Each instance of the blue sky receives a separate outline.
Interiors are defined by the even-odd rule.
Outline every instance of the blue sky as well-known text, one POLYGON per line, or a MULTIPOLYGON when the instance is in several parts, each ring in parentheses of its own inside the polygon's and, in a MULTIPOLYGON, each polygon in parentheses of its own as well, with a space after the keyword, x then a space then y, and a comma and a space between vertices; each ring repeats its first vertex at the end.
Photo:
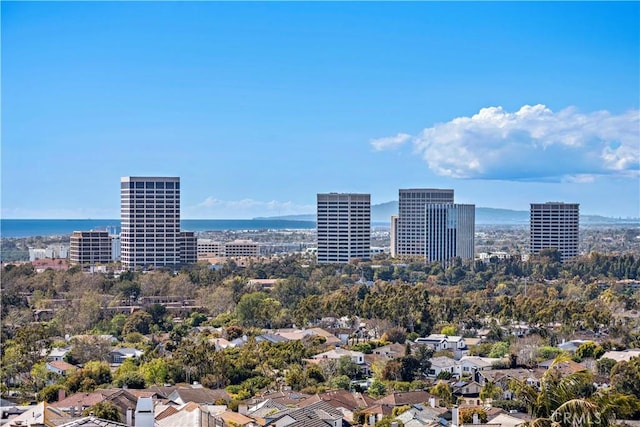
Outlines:
POLYGON ((180 176, 182 181, 182 214, 184 218, 240 218, 314 212, 316 192, 371 192, 373 204, 397 199, 398 188, 454 188, 457 202, 527 211, 530 202, 563 201, 580 203, 582 213, 640 217, 640 124, 640 3, 474 3, 408 3, 74 2, 1 2, 2 71, 2 218, 117 218, 119 214, 119 178, 128 175, 180 176))

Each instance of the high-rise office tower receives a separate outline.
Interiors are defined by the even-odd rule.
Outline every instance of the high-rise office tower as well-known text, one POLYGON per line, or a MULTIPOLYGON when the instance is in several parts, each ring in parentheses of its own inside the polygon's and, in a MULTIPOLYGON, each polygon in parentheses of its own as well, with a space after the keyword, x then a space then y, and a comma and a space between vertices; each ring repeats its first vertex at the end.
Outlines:
POLYGON ((396 250, 398 256, 426 256, 426 237, 427 233, 426 216, 426 205, 437 203, 454 203, 454 191, 451 189, 399 189, 398 218, 396 238, 396 250))
POLYGON ((371 213, 370 194, 329 193, 327 194, 317 194, 317 240, 318 244, 317 259, 319 263, 346 263, 355 258, 370 259, 371 227, 371 213))
POLYGON ((465 260, 474 259, 475 209, 475 205, 444 203, 431 203, 426 205, 426 262, 440 262, 446 267, 455 256, 465 260))
POLYGON ((121 182, 121 263, 126 268, 143 267, 174 266, 180 264, 180 177, 122 177, 121 182))
POLYGON ((563 261, 578 255, 579 241, 579 204, 575 203, 551 202, 545 203, 532 203, 530 210, 530 250, 531 254, 538 254, 542 249, 553 248, 557 248, 563 261))

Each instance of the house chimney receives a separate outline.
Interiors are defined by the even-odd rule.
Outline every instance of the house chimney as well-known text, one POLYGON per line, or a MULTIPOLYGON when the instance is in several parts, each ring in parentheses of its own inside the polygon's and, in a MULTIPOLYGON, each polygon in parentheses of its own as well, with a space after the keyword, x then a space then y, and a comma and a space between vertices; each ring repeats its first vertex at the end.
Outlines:
POLYGON ((135 413, 135 427, 154 427, 155 420, 154 417, 154 408, 153 401, 151 397, 139 397, 137 403, 135 413))
POLYGON ((127 408, 126 413, 126 424, 129 426, 133 426, 133 408, 127 408))
POLYGON ((238 404, 238 413, 239 413, 246 416, 248 413, 248 405, 244 404, 240 404, 239 406, 238 404))
POLYGON ((65 399, 66 397, 66 392, 64 388, 62 388, 58 390, 58 401, 61 401, 65 399))
POLYGON ((429 399, 429 403, 431 407, 431 408, 435 408, 436 406, 436 402, 435 397, 430 397, 429 399))
POLYGON ((454 427, 458 427, 459 425, 459 411, 458 407, 454 407, 453 409, 452 407, 452 422, 451 426, 454 427))

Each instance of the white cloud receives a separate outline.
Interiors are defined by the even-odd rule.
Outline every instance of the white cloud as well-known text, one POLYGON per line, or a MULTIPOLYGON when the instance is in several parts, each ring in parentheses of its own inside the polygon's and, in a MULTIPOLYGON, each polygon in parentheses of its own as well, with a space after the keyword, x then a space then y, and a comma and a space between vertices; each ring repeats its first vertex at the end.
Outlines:
POLYGON ((210 196, 198 204, 184 208, 184 217, 195 218, 210 218, 231 219, 246 218, 266 216, 276 216, 315 213, 315 206, 311 205, 297 204, 290 201, 279 201, 275 200, 267 201, 261 201, 252 199, 230 200, 223 200, 210 196))
MULTIPOLYGON (((513 114, 500 107, 484 108, 471 117, 459 117, 445 123, 439 123, 425 129, 413 139, 414 151, 423 157, 430 169, 440 175, 456 178, 549 181, 592 182, 597 175, 613 175, 638 177, 640 169, 640 111, 634 110, 616 116, 606 111, 582 113, 571 107, 555 113, 544 105, 524 106, 513 114)), ((399 137, 392 137, 370 141, 376 150, 386 144, 373 144, 377 141, 393 140, 399 137)))
POLYGON ((411 135, 403 133, 399 133, 395 136, 391 137, 387 137, 376 139, 371 140, 370 143, 376 151, 388 150, 397 148, 409 141, 411 139, 411 135))

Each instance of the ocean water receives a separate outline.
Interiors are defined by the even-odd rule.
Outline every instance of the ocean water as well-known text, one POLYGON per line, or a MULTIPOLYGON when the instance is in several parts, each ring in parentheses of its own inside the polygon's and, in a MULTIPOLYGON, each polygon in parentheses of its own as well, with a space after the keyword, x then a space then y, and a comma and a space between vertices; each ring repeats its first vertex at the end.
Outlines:
MULTIPOLYGON (((120 233, 120 220, 98 219, 0 219, 0 238, 18 238, 40 236, 69 235, 75 231, 100 230, 105 230, 109 227, 114 228, 116 232, 120 233)), ((274 219, 246 219, 244 220, 181 220, 181 227, 182 231, 198 231, 245 230, 259 230, 272 229, 276 230, 293 229, 314 229, 316 225, 314 221, 302 221, 274 219)))

